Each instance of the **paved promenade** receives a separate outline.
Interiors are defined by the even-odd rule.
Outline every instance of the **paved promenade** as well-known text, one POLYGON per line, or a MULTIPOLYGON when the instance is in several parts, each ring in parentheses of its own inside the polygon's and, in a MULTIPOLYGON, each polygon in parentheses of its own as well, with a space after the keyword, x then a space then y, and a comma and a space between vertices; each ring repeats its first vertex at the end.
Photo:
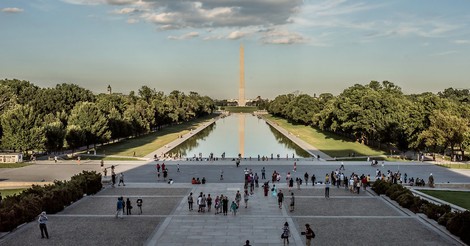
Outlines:
MULTIPOLYGON (((244 161, 239 169, 231 160, 217 162, 164 162, 169 166, 170 176, 176 182, 171 185, 164 181, 156 178, 154 166, 156 162, 127 162, 115 163, 117 172, 125 171, 126 187, 107 188, 93 196, 85 197, 58 214, 49 215, 49 224, 50 240, 41 239, 37 222, 28 223, 0 240, 0 245, 159 245, 167 246, 204 245, 242 245, 247 238, 255 246, 282 245, 280 237, 284 222, 289 222, 292 233, 290 245, 305 245, 305 238, 300 235, 305 223, 310 223, 316 234, 313 245, 461 245, 457 241, 442 232, 437 225, 428 222, 421 217, 403 210, 384 198, 369 192, 353 194, 343 188, 331 188, 330 199, 324 199, 324 186, 302 186, 300 190, 293 190, 296 198, 296 208, 294 212, 288 212, 289 197, 285 182, 276 185, 285 193, 286 201, 280 210, 273 196, 264 197, 261 187, 255 189, 255 194, 250 197, 248 208, 241 206, 238 214, 225 216, 188 210, 186 196, 192 191, 196 198, 200 191, 213 197, 222 194, 229 196, 230 201, 234 200, 236 190, 243 190, 243 167, 251 168, 260 175, 260 169, 265 166, 268 179, 273 170, 279 171, 284 177, 289 170, 295 178, 306 172, 317 173, 318 179, 323 179, 324 174, 338 168, 337 163, 312 161, 302 161, 298 164, 296 173, 292 172, 292 166, 282 161, 255 162, 244 161), (126 215, 122 220, 114 217, 117 196, 129 197, 133 204, 132 215, 126 215), (204 185, 192 185, 188 182, 192 176, 205 177, 209 182, 204 185), (143 214, 138 216, 136 202, 139 197, 143 199, 143 214), (224 180, 219 180, 221 169, 224 169, 224 180), (180 172, 176 172, 176 163, 180 163, 180 172)), ((40 164, 8 172, 12 180, 31 177, 26 171, 38 174, 48 169, 51 178, 58 174, 65 176, 65 170, 77 173, 79 168, 100 170, 98 162, 90 162, 79 166, 72 164, 40 164)), ((436 173, 436 181, 449 180, 453 182, 470 182, 468 177, 452 172, 447 169, 430 165, 407 163, 384 166, 394 170, 398 167, 411 173, 436 173)), ((372 167, 359 163, 346 163, 346 173, 372 171, 372 167)))

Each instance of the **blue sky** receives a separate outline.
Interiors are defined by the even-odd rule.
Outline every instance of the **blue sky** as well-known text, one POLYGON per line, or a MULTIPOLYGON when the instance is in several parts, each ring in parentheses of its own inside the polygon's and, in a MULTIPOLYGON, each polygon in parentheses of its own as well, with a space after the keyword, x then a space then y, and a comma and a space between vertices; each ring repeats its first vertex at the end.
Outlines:
POLYGON ((436 92, 449 87, 470 89, 470 1, 462 0, 445 1, 431 0, 362 1, 334 0, 203 0, 197 1, 177 0, 1 0, 0 8, 0 78, 15 78, 27 80, 46 88, 62 82, 74 83, 97 92, 104 92, 109 83, 116 92, 127 93, 144 85, 166 92, 176 89, 186 92, 193 91, 216 98, 236 98, 238 94, 239 45, 243 42, 245 50, 246 97, 251 98, 259 95, 265 98, 296 91, 310 94, 328 92, 335 94, 356 83, 367 83, 372 80, 388 80, 398 85, 407 93, 430 91, 436 92))

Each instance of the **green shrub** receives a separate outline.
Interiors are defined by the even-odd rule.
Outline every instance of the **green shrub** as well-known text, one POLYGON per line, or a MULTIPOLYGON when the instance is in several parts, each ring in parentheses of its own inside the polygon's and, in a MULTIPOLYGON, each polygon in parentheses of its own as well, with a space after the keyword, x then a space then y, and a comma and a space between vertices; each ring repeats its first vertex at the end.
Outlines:
POLYGON ((439 218, 437 221, 438 223, 439 224, 447 227, 447 225, 450 220, 451 219, 458 214, 454 212, 448 212, 446 213, 440 217, 439 218))
POLYGON ((385 194, 386 192, 390 187, 390 183, 387 182, 382 180, 376 180, 372 186, 372 188, 378 195, 385 194))
POLYGON ((400 205, 401 206, 408 209, 415 203, 415 196, 410 193, 406 192, 406 193, 401 194, 396 200, 400 205))
POLYGON ((437 205, 415 196, 411 192, 411 191, 402 186, 397 184, 393 184, 383 181, 378 181, 373 183, 372 189, 378 194, 385 194, 399 203, 402 207, 406 208, 415 213, 425 213, 428 218, 436 220, 439 224, 443 225, 453 234, 459 237, 464 242, 470 245, 470 212, 466 211, 462 213, 458 212, 451 212, 451 207, 448 205, 437 205))
POLYGON ((460 238, 464 243, 469 244, 470 244, 470 212, 468 211, 464 211, 466 212, 458 213, 448 221, 446 228, 453 234, 460 237, 460 238))
POLYGON ((3 199, 0 209, 0 231, 3 232, 14 230, 18 225, 35 220, 40 212, 45 211, 52 214, 61 211, 67 206, 83 197, 85 193, 89 195, 94 194, 101 190, 102 186, 101 181, 101 175, 95 172, 82 171, 82 173, 72 177, 71 181, 54 181, 54 184, 42 186, 35 185, 19 194, 13 196, 9 196, 3 199))
POLYGON ((442 215, 451 211, 451 207, 448 205, 438 205, 431 203, 429 203, 424 206, 424 211, 423 211, 427 216, 429 218, 437 221, 442 215))
POLYGON ((398 200, 396 199, 403 194, 411 194, 411 191, 408 189, 400 185, 399 186, 398 184, 399 188, 397 188, 394 192, 389 195, 390 198, 394 200, 398 200))
POLYGON ((101 178, 101 174, 97 173, 94 171, 83 171, 81 174, 75 175, 71 178, 71 181, 77 181, 83 192, 84 193, 88 195, 94 194, 101 190, 102 188, 101 178))

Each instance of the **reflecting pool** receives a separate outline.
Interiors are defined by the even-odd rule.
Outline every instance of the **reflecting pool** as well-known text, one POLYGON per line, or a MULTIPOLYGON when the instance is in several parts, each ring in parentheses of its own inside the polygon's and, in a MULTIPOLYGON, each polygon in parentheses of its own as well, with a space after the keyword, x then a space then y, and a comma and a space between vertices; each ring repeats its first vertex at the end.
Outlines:
POLYGON ((226 158, 231 158, 236 157, 240 154, 245 158, 262 156, 271 157, 271 153, 276 158, 278 154, 283 158, 295 156, 295 158, 302 157, 310 157, 310 155, 276 130, 267 124, 264 120, 250 114, 232 114, 230 116, 220 119, 183 143, 171 150, 169 153, 181 155, 183 157, 192 157, 201 155, 206 158, 211 152, 216 157, 221 157, 222 153, 225 153, 226 158))

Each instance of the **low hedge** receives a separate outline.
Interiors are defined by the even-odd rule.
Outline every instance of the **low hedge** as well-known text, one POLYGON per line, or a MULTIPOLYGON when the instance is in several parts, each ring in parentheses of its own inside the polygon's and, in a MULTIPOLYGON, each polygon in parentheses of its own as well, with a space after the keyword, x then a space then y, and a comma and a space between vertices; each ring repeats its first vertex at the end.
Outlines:
POLYGON ((94 172, 83 171, 83 172, 72 177, 70 181, 54 181, 54 184, 42 186, 35 185, 19 194, 5 197, 0 205, 0 232, 6 232, 15 229, 18 225, 35 220, 42 211, 52 214, 62 211, 67 206, 83 197, 84 194, 90 195, 95 194, 102 188, 101 179, 101 174, 94 172))
POLYGON ((398 184, 391 184, 385 181, 375 181, 372 188, 378 195, 385 194, 393 200, 397 201, 402 207, 406 208, 415 213, 424 213, 429 218, 437 221, 441 225, 445 226, 448 231, 457 236, 466 244, 470 244, 470 211, 460 212, 452 212, 450 205, 436 205, 413 195, 410 190, 398 184))

